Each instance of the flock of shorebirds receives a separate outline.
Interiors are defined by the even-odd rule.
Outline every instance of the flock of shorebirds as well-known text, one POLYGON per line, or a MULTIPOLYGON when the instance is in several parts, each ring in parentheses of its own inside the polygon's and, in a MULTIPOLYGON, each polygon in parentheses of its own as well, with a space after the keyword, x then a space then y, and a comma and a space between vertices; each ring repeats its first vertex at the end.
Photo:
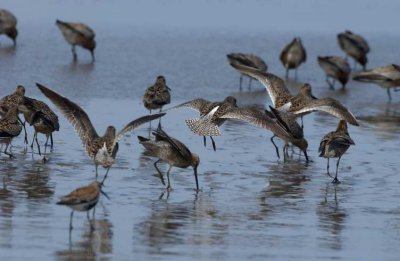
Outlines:
MULTIPOLYGON (((197 171, 200 161, 199 156, 191 151, 180 141, 168 135, 161 127, 161 117, 171 110, 183 107, 194 109, 200 114, 199 118, 186 120, 187 125, 193 133, 203 136, 204 147, 208 136, 211 140, 214 152, 217 148, 213 137, 221 135, 220 126, 227 120, 240 120, 273 132, 271 141, 276 150, 277 157, 280 158, 279 150, 274 141, 275 136, 286 142, 282 150, 284 162, 288 160, 289 143, 299 148, 305 157, 305 162, 309 161, 307 153, 308 143, 304 136, 302 119, 300 125, 296 119, 314 111, 323 111, 340 119, 337 129, 325 135, 320 142, 319 156, 327 159, 327 173, 330 177, 329 158, 338 158, 333 182, 338 183, 338 167, 341 158, 350 146, 355 144, 348 132, 347 123, 358 126, 357 118, 342 104, 333 98, 317 98, 313 95, 311 86, 307 83, 302 85, 298 94, 294 95, 288 90, 283 79, 267 71, 267 64, 259 57, 253 54, 231 53, 226 56, 230 65, 240 72, 240 88, 242 88, 243 76, 250 77, 249 89, 253 78, 264 85, 273 104, 264 110, 251 107, 238 107, 235 97, 229 96, 222 101, 213 102, 200 98, 183 103, 163 111, 163 106, 171 102, 170 90, 164 76, 158 76, 155 83, 144 91, 143 104, 151 113, 132 121, 118 132, 114 126, 108 126, 103 136, 99 135, 84 110, 74 102, 42 84, 37 83, 37 87, 57 108, 76 130, 89 157, 94 160, 96 180, 87 186, 76 189, 56 203, 66 205, 72 208, 70 223, 71 230, 74 210, 89 211, 97 204, 100 194, 107 196, 101 189, 114 162, 118 151, 118 140, 127 133, 145 123, 159 119, 158 127, 153 131, 154 139, 138 136, 139 143, 157 160, 154 164, 162 183, 166 186, 163 174, 157 165, 160 161, 170 164, 167 173, 167 189, 171 189, 170 174, 172 167, 184 168, 193 167, 197 192, 199 188, 197 171), (98 181, 98 165, 107 169, 102 182, 98 181), (152 110, 160 111, 152 115, 152 110)), ((43 162, 47 162, 46 151, 48 146, 53 147, 53 132, 59 131, 60 127, 57 115, 46 103, 26 96, 24 86, 17 86, 15 92, 0 99, 0 141, 5 144, 4 154, 13 157, 9 147, 12 138, 18 136, 24 128, 24 142, 28 144, 26 122, 35 129, 31 146, 33 152, 35 142, 39 154, 43 155, 37 137, 39 133, 46 135, 46 141, 44 145, 43 162), (21 112, 25 118, 23 122, 19 116, 21 112)), ((358 81, 375 83, 387 89, 389 99, 391 99, 390 89, 400 86, 400 67, 394 64, 366 71, 367 55, 370 50, 367 42, 362 36, 346 31, 337 35, 339 44, 346 54, 346 58, 335 56, 318 57, 318 63, 325 72, 327 82, 333 90, 336 80, 340 82, 344 88, 349 79, 351 69, 347 61, 349 55, 362 66, 363 71, 356 73, 353 79, 358 81)), ((73 59, 77 60, 76 45, 90 50, 93 62, 95 62, 94 50, 96 46, 94 30, 81 23, 70 23, 57 20, 56 24, 61 31, 65 39, 72 47, 73 59)), ((281 52, 280 59, 286 70, 286 79, 290 70, 294 69, 297 77, 297 68, 306 61, 306 52, 300 38, 295 38, 281 52)), ((13 40, 15 46, 18 33, 16 27, 17 19, 9 12, 0 8, 0 34, 5 34, 13 40)))

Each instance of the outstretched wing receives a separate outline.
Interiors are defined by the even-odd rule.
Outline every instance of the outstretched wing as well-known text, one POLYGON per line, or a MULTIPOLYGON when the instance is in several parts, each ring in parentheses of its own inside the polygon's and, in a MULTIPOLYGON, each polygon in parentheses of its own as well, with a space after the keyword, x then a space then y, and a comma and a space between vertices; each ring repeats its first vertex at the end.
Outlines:
POLYGON ((317 111, 323 111, 328 113, 353 125, 358 126, 359 126, 357 120, 353 114, 344 106, 338 101, 331 98, 324 98, 322 99, 318 99, 310 101, 307 105, 300 109, 292 112, 293 113, 295 114, 302 115, 308 112, 317 111))
POLYGON ((200 113, 201 114, 203 114, 205 110, 205 108, 209 108, 213 103, 207 100, 201 98, 197 98, 199 99, 196 99, 189 101, 183 103, 167 109, 168 110, 163 110, 166 111, 182 107, 187 107, 192 109, 200 113))
POLYGON ((73 126, 80 137, 83 144, 86 148, 88 150, 87 144, 93 140, 98 137, 98 135, 91 122, 88 116, 82 108, 75 103, 44 86, 38 83, 36 83, 37 86, 43 94, 51 100, 61 112, 64 116, 73 126))
POLYGON ((279 77, 273 74, 267 72, 263 72, 254 68, 240 64, 236 64, 236 68, 242 73, 256 79, 263 84, 267 91, 270 97, 274 107, 276 107, 278 97, 283 99, 287 99, 292 96, 289 91, 285 85, 284 81, 279 77))
POLYGON ((143 116, 134 120, 127 124, 124 128, 119 131, 116 137, 115 142, 116 142, 126 133, 138 127, 143 124, 148 122, 159 118, 165 115, 167 113, 157 113, 159 114, 154 114, 143 116))

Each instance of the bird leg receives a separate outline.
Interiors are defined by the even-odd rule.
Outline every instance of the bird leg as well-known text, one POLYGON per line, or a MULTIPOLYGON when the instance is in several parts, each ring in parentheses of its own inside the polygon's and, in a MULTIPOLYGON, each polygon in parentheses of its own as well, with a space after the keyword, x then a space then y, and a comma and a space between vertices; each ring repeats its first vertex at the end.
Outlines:
POLYGON ((47 144, 49 139, 49 135, 47 133, 46 138, 45 149, 44 153, 43 162, 46 162, 47 161, 46 156, 47 144))
POLYGON ((71 49, 73 56, 73 60, 76 61, 77 60, 77 56, 75 48, 75 45, 72 45, 72 49, 71 49))
POLYGON ((32 142, 30 146, 33 152, 33 149, 35 138, 37 134, 36 129, 33 136, 32 142))
POLYGON ((37 146, 39 154, 40 156, 41 154, 40 145, 39 145, 37 137, 37 132, 35 132, 35 139, 37 146))
POLYGON ((274 141, 274 137, 275 139, 276 135, 274 135, 270 138, 272 139, 270 139, 276 150, 276 153, 279 160, 280 158, 279 151, 277 146, 274 141))
POLYGON ((330 173, 329 172, 329 158, 327 158, 327 175, 331 177, 330 173))
POLYGON ((303 116, 301 116, 301 125, 302 131, 304 129, 303 118, 303 116))
POLYGON ((87 218, 90 225, 91 232, 95 230, 93 222, 90 220, 89 211, 91 210, 88 210, 87 213, 87 218))
POLYGON ((215 152, 216 150, 216 145, 214 140, 212 136, 210 136, 210 138, 212 142, 212 145, 215 152))
POLYGON ((73 209, 70 215, 70 223, 69 227, 70 231, 73 229, 72 222, 74 210, 73 209))
POLYGON ((203 136, 203 139, 204 147, 206 147, 206 136, 203 136))
POLYGON ((27 144, 28 144, 28 139, 27 134, 25 120, 23 123, 22 121, 19 117, 18 115, 18 120, 21 124, 23 126, 24 132, 24 143, 27 144))
POLYGON ((11 152, 11 148, 9 153, 8 151, 7 153, 8 146, 9 148, 9 142, 8 144, 7 142, 6 147, 4 151, 4 154, 8 155, 11 159, 12 158, 14 157, 12 153, 11 152))
POLYGON ((242 84, 243 76, 241 73, 240 77, 239 81, 240 81, 239 85, 240 89, 241 92, 242 90, 242 84))
POLYGON ((169 177, 170 173, 171 168, 172 170, 172 165, 170 165, 168 170, 167 173, 167 179, 168 181, 167 190, 170 190, 171 188, 170 179, 170 175, 169 177))
POLYGON ((339 157, 336 165, 336 172, 335 177, 332 182, 333 183, 337 184, 340 183, 340 182, 337 177, 338 173, 338 168, 341 157, 339 157))
POLYGON ((51 147, 52 150, 53 148, 53 141, 52 132, 50 135, 51 147))
POLYGON ((96 180, 97 182, 98 174, 98 166, 95 162, 95 168, 96 176, 96 180))
POLYGON ((328 84, 331 90, 334 90, 334 82, 333 84, 329 81, 329 77, 327 75, 326 77, 326 81, 328 84))
POLYGON ((287 154, 286 149, 288 145, 286 142, 283 148, 284 162, 285 164, 287 161, 288 155, 287 154))
POLYGON ((108 167, 105 175, 101 183, 102 185, 104 183, 108 175, 110 167, 109 168, 108 167))
POLYGON ((389 100, 390 102, 392 100, 391 95, 390 89, 388 88, 387 87, 387 92, 389 100))
POLYGON ((158 163, 162 160, 158 159, 155 163, 154 161, 154 164, 153 164, 157 171, 160 177, 161 181, 164 186, 166 185, 164 179, 162 172, 161 172, 157 166, 157 162, 158 163))
POLYGON ((251 89, 252 78, 250 77, 249 79, 248 90, 252 90, 251 89))

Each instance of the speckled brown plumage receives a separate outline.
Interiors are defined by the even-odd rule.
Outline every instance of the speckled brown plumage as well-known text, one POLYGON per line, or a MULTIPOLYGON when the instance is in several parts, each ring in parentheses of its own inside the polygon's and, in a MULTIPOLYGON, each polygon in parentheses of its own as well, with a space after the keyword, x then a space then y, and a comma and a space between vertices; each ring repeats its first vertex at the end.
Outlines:
POLYGON ((16 45, 16 40, 18 33, 17 29, 16 28, 17 23, 17 19, 12 13, 7 10, 3 9, 0 9, 0 34, 4 34, 8 36, 9 38, 13 40, 14 46, 16 45))
POLYGON ((334 131, 329 133, 322 138, 319 148, 320 156, 328 159, 327 166, 327 174, 330 175, 329 170, 329 158, 338 158, 336 172, 333 182, 338 184, 339 182, 338 178, 337 180, 338 168, 340 160, 343 155, 351 145, 355 145, 354 141, 353 141, 349 135, 346 122, 341 120, 338 125, 337 129, 334 131))
POLYGON ((72 124, 79 136, 90 158, 94 159, 96 170, 96 179, 97 177, 97 169, 98 165, 102 165, 107 171, 103 181, 106 179, 109 169, 113 165, 118 149, 118 141, 123 135, 145 123, 163 116, 166 114, 164 113, 156 114, 144 116, 130 122, 121 130, 117 134, 114 126, 108 126, 104 135, 100 137, 97 133, 85 111, 80 106, 46 87, 37 83, 37 85, 41 92, 52 101, 68 121, 72 124))
POLYGON ((326 75, 326 81, 331 89, 334 89, 335 80, 338 80, 342 85, 342 89, 344 89, 346 84, 348 81, 351 70, 351 69, 349 65, 346 60, 338 56, 320 56, 317 58, 320 66, 324 71, 326 75), (333 80, 332 84, 329 80, 329 77, 330 78, 334 79, 333 80))
POLYGON ((67 42, 72 45, 72 51, 74 60, 76 60, 77 56, 75 48, 76 45, 80 46, 90 51, 92 57, 92 61, 95 61, 94 50, 96 48, 95 33, 90 27, 82 23, 78 23, 64 22, 56 19, 56 25, 58 26, 67 42))
POLYGON ((19 115, 18 107, 14 106, 8 109, 8 111, 5 116, 1 119, 0 120, 0 139, 2 139, 6 143, 6 147, 4 151, 5 154, 10 156, 11 158, 12 156, 11 151, 7 153, 7 150, 12 139, 20 134, 22 130, 22 126, 18 120, 18 113, 19 115))
POLYGON ((391 100, 391 96, 390 89, 400 86, 400 65, 392 64, 376 68, 355 74, 352 78, 357 81, 376 84, 383 88, 387 88, 388 99, 391 100))
POLYGON ((169 136, 166 132, 161 129, 161 124, 158 128, 153 134, 155 135, 155 140, 151 140, 140 136, 138 136, 139 141, 149 152, 153 156, 159 158, 154 164, 154 165, 160 176, 162 182, 165 186, 165 183, 161 171, 158 169, 157 164, 160 160, 169 163, 169 168, 167 172, 168 185, 167 188, 171 188, 169 175, 170 171, 173 166, 180 168, 186 168, 190 166, 193 167, 196 184, 196 189, 199 190, 198 180, 197 173, 197 169, 200 161, 198 155, 191 152, 183 143, 176 139, 169 136))
POLYGON ((347 30, 347 31, 338 34, 337 37, 338 43, 340 47, 345 53, 353 58, 359 63, 363 66, 363 70, 367 69, 366 68, 366 65, 368 61, 367 56, 370 50, 369 46, 367 42, 361 35, 355 34, 352 32, 347 30))
POLYGON ((286 69, 286 77, 287 79, 288 75, 290 69, 295 69, 296 71, 296 78, 297 76, 297 69, 301 64, 306 62, 306 58, 307 58, 305 49, 299 37, 295 37, 289 44, 285 46, 281 52, 280 57, 280 59, 283 65, 286 69))
POLYGON ((158 109, 161 111, 163 106, 170 103, 171 99, 170 93, 170 89, 166 84, 166 80, 164 76, 158 76, 155 83, 151 86, 146 89, 143 99, 144 106, 151 112, 151 110, 158 109))
POLYGON ((235 53, 231 53, 227 55, 227 56, 229 64, 238 71, 240 72, 240 89, 242 89, 242 76, 244 75, 250 78, 248 87, 250 90, 251 86, 251 81, 253 78, 241 72, 241 67, 237 65, 243 65, 248 66, 261 71, 266 72, 268 68, 267 64, 265 63, 263 59, 253 54, 235 53))

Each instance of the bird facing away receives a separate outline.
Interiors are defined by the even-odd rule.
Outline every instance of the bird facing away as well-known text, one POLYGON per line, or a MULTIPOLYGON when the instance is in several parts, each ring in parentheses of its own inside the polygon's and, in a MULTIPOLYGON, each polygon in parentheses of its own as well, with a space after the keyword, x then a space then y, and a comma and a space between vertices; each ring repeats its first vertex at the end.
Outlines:
POLYGON ((288 144, 291 143, 300 149, 304 153, 307 163, 308 161, 308 157, 307 153, 308 143, 304 137, 303 130, 295 120, 295 116, 290 113, 282 112, 275 109, 270 106, 271 112, 267 110, 263 111, 253 108, 232 108, 220 117, 226 119, 234 119, 241 120, 259 127, 269 130, 274 134, 271 141, 275 147, 278 158, 279 158, 279 151, 273 139, 277 137, 285 141, 285 145, 283 149, 284 159, 285 163, 287 161, 288 153, 288 144))
MULTIPOLYGON (((104 195, 108 198, 107 194, 102 191, 102 183, 98 182, 99 181, 94 181, 88 185, 83 187, 78 188, 73 191, 67 195, 62 197, 56 204, 63 205, 67 206, 72 209, 70 216, 70 222, 69 229, 72 230, 72 223, 73 215, 74 211, 79 211, 83 212, 86 211, 88 220, 90 222, 89 214, 89 210, 96 206, 100 197, 100 193, 104 195)), ((93 228, 91 223, 92 230, 93 228)))
POLYGON ((344 106, 338 101, 332 98, 328 98, 316 99, 312 94, 310 84, 304 84, 300 89, 299 94, 295 96, 290 93, 282 79, 275 75, 267 72, 263 73, 250 67, 245 66, 241 66, 243 72, 252 76, 262 83, 265 87, 272 101, 273 107, 281 111, 287 111, 299 116, 304 115, 313 111, 323 111, 332 115, 340 119, 346 120, 350 124, 357 126, 359 125, 353 114, 344 106))
POLYGON ((50 109, 48 105, 41 101, 27 97, 25 97, 23 104, 19 106, 19 110, 23 113, 26 123, 27 122, 34 127, 34 135, 32 140, 31 147, 33 150, 33 145, 36 140, 38 151, 40 156, 41 154, 40 146, 38 142, 37 135, 39 133, 46 135, 46 140, 43 161, 46 161, 46 150, 49 138, 51 142, 51 148, 53 148, 53 137, 52 133, 55 131, 59 131, 59 123, 58 116, 50 109))
POLYGON ((167 104, 169 104, 171 100, 170 91, 171 90, 166 84, 166 80, 164 76, 158 76, 155 83, 151 86, 146 89, 143 99, 143 101, 145 108, 149 110, 151 115, 151 110, 160 109, 160 113, 162 111, 162 107, 167 104))
POLYGON ((355 59, 354 69, 355 67, 357 62, 362 65, 364 71, 366 69, 366 65, 368 61, 367 56, 367 55, 370 50, 369 46, 367 42, 362 36, 355 34, 348 30, 346 31, 338 34, 337 37, 338 43, 340 47, 346 54, 346 59, 348 55, 355 59))
MULTIPOLYGON (((0 116, 3 117, 8 112, 9 108, 13 107, 17 107, 23 103, 25 98, 25 87, 21 85, 17 85, 15 92, 0 99, 0 116)), ((29 143, 28 142, 27 134, 26 130, 25 125, 19 117, 17 115, 18 121, 22 124, 24 131, 25 136, 24 139, 25 144, 29 143)))
POLYGON ((324 71, 326 75, 326 81, 331 89, 334 89, 335 81, 338 80, 342 85, 342 89, 344 89, 346 84, 348 81, 351 70, 350 66, 349 65, 346 60, 340 57, 336 56, 319 56, 318 58, 318 62, 320 66, 324 71), (329 78, 332 78, 332 82, 329 81, 329 78))
POLYGON ((257 56, 252 54, 236 53, 231 53, 227 55, 227 56, 229 64, 238 71, 240 72, 240 90, 242 90, 242 84, 243 76, 245 76, 249 77, 249 81, 248 88, 250 91, 251 87, 251 83, 253 78, 248 76, 249 75, 243 74, 240 70, 240 65, 238 68, 237 64, 242 64, 259 70, 263 72, 266 72, 268 68, 267 64, 265 63, 263 59, 257 56))
POLYGON ((6 152, 12 139, 20 134, 22 130, 22 126, 18 119, 18 113, 19 115, 18 107, 14 106, 10 107, 7 113, 4 117, 0 119, 0 138, 2 141, 6 141, 6 147, 4 151, 4 153, 10 157, 13 157, 10 150, 10 152, 6 152))
POLYGON ((400 87, 400 65, 392 64, 361 72, 353 76, 353 79, 357 81, 377 84, 383 88, 386 88, 388 96, 389 102, 392 98, 391 97, 390 88, 400 87))
POLYGON ((86 149, 88 156, 94 160, 96 171, 96 180, 98 175, 98 165, 100 165, 107 169, 106 173, 102 182, 104 182, 108 174, 109 170, 113 164, 118 150, 118 140, 126 133, 149 121, 156 119, 165 115, 165 113, 156 114, 144 116, 130 122, 121 130, 117 134, 114 126, 108 126, 103 136, 98 135, 89 118, 85 111, 75 103, 42 85, 37 83, 38 87, 43 94, 51 100, 64 116, 73 126, 80 137, 83 145, 86 149))
POLYGON ((167 189, 171 189, 170 176, 171 167, 186 168, 190 166, 194 169, 194 173, 197 192, 199 189, 197 171, 198 166, 200 162, 199 156, 196 154, 191 152, 183 143, 176 139, 169 136, 166 132, 161 129, 161 124, 153 133, 155 140, 148 139, 140 136, 138 136, 139 141, 153 157, 157 157, 159 159, 153 164, 159 174, 162 184, 165 185, 163 175, 157 166, 157 165, 161 160, 169 164, 169 167, 167 171, 167 180, 168 182, 167 189))
POLYGON ((303 46, 300 38, 296 36, 289 44, 285 46, 281 52, 280 57, 280 59, 283 65, 286 69, 285 79, 286 78, 288 78, 288 74, 290 69, 295 69, 295 78, 297 78, 297 69, 301 64, 306 62, 306 52, 304 46, 303 46))
POLYGON ((0 34, 4 34, 8 36, 9 38, 13 40, 14 46, 16 46, 16 40, 18 33, 17 28, 16 30, 17 21, 16 17, 10 12, 4 9, 0 9, 0 34))
POLYGON ((76 48, 75 50, 76 45, 80 46, 90 51, 92 58, 92 62, 95 62, 94 49, 96 48, 95 33, 90 27, 82 23, 78 23, 64 22, 56 19, 56 24, 59 28, 63 34, 64 38, 72 47, 72 52, 74 61, 78 60, 77 59, 76 48))
POLYGON ((324 136, 320 142, 319 151, 320 152, 319 156, 322 157, 327 158, 327 173, 330 177, 329 168, 329 158, 338 158, 336 166, 336 173, 334 178, 332 182, 335 183, 340 183, 337 177, 338 173, 338 168, 341 157, 346 152, 350 145, 355 145, 354 141, 350 138, 347 127, 347 123, 345 121, 341 120, 338 125, 336 131, 331 132, 324 136))
POLYGON ((236 103, 236 98, 232 96, 228 96, 221 102, 211 102, 207 100, 200 98, 189 101, 173 107, 167 110, 183 107, 187 107, 195 110, 200 113, 200 118, 196 119, 187 119, 186 123, 190 130, 196 134, 203 136, 204 146, 206 146, 206 136, 210 136, 210 137, 214 151, 216 151, 216 146, 214 141, 213 136, 220 136, 221 134, 219 127, 225 122, 225 119, 220 118, 224 113, 228 111, 232 108, 237 106, 236 103))

